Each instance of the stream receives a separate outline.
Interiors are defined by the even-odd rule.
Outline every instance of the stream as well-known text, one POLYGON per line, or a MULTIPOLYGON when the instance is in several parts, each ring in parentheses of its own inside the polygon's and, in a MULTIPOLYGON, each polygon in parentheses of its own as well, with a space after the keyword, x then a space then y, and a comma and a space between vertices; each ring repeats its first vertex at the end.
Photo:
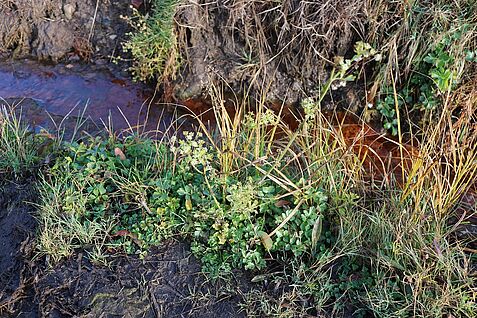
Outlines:
MULTIPOLYGON (((19 61, 0 61, 0 103, 6 103, 21 109, 25 121, 36 128, 51 128, 58 125, 60 120, 65 125, 75 125, 77 117, 88 118, 100 128, 104 127, 118 133, 127 131, 140 133, 151 132, 163 132, 174 123, 177 113, 176 107, 159 103, 155 97, 155 91, 144 84, 133 82, 125 76, 115 76, 109 69, 104 66, 81 64, 61 64, 53 65, 43 64, 30 60, 19 61), (63 120, 67 115, 71 120, 63 120)), ((75 127, 63 127, 67 130, 75 127)))

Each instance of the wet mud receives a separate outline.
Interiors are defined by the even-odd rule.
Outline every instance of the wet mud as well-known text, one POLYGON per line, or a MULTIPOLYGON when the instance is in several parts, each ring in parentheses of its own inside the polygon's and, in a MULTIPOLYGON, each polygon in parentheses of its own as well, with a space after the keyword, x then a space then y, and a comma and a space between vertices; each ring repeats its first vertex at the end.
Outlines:
POLYGON ((128 1, 65 0, 44 0, 40 1, 20 0, 0 0, 0 55, 19 57, 34 56, 39 59, 56 61, 67 58, 90 60, 94 54, 95 58, 111 56, 121 51, 120 43, 124 40, 124 36, 128 29, 126 22, 121 18, 121 14, 128 15, 131 11, 128 1))
POLYGON ((0 317, 38 317, 33 298, 32 291, 28 286, 31 282, 32 278, 28 270, 28 265, 30 261, 32 241, 35 233, 36 222, 34 216, 35 207, 31 204, 35 201, 36 194, 32 184, 32 180, 26 180, 23 182, 8 182, 3 180, 3 176, 0 174, 0 317), (25 301, 19 301, 17 300, 29 299, 25 301))
POLYGON ((200 265, 196 259, 190 255, 190 249, 183 243, 171 241, 163 243, 160 248, 153 250, 144 260, 128 257, 119 257, 111 262, 107 267, 92 264, 80 254, 50 271, 41 273, 35 288, 39 297, 39 312, 45 317, 178 317, 244 317, 238 306, 240 290, 240 284, 236 282, 217 284, 208 281, 200 271, 200 265))
POLYGON ((36 223, 34 201, 36 196, 32 179, 20 183, 4 182, 1 187, 0 199, 0 317, 92 317, 142 317, 244 317, 240 307, 240 295, 251 288, 246 282, 250 280, 239 275, 230 281, 209 281, 202 272, 199 261, 192 256, 189 248, 186 244, 171 240, 154 249, 143 259, 112 253, 107 259, 107 265, 93 264, 80 251, 69 259, 49 268, 45 259, 36 257, 34 240, 36 223))

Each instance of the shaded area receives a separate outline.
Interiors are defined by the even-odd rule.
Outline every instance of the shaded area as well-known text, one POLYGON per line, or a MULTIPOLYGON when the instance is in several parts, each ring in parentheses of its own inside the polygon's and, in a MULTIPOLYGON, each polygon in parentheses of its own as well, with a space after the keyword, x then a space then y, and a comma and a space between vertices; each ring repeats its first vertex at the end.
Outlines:
POLYGON ((30 261, 31 252, 30 250, 31 246, 29 238, 33 235, 34 230, 36 226, 36 222, 33 216, 34 208, 32 204, 28 203, 35 200, 36 194, 33 188, 31 180, 27 180, 18 184, 11 182, 0 184, 0 316, 3 317, 9 313, 15 313, 15 317, 37 317, 36 308, 33 303, 33 299, 31 296, 26 302, 17 302, 20 300, 31 295, 32 290, 27 287, 28 283, 31 282, 26 264, 30 261))

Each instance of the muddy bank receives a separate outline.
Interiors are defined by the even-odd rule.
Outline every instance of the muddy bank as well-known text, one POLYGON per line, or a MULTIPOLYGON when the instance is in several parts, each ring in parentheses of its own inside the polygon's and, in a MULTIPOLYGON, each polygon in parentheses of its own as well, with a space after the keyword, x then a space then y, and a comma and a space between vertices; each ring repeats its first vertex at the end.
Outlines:
POLYGON ((93 54, 98 57, 108 57, 120 49, 119 45, 126 31, 126 23, 120 19, 120 14, 130 10, 128 1, 68 0, 64 1, 54 0, 30 1, 22 0, 0 0, 0 52, 18 57, 23 57, 32 55, 42 59, 57 61, 67 56, 87 60, 91 58, 93 54))
POLYGON ((242 92, 250 88, 258 96, 265 94, 267 101, 283 101, 287 104, 292 104, 307 96, 316 95, 321 84, 326 81, 334 56, 351 54, 355 42, 363 37, 358 32, 364 28, 366 17, 366 2, 353 0, 339 1, 299 1, 295 0, 275 1, 260 1, 256 0, 225 2, 224 1, 184 1, 179 7, 176 16, 180 49, 186 61, 175 84, 175 91, 179 99, 183 100, 201 95, 211 84, 222 85, 225 81, 232 92, 242 92))
POLYGON ((33 296, 31 288, 27 285, 31 284, 32 278, 28 270, 28 265, 32 257, 31 249, 36 223, 34 216, 34 207, 31 203, 35 201, 36 195, 34 188, 32 184, 33 180, 28 180, 19 183, 3 181, 4 176, 0 175, 0 317, 6 317, 8 312, 14 312, 18 313, 13 317, 37 317, 37 309, 33 302, 33 296), (29 301, 17 301, 26 297, 29 301))
POLYGON ((51 267, 47 266, 44 258, 35 258, 35 209, 33 203, 36 197, 32 179, 20 183, 4 182, 0 187, 0 317, 7 317, 181 317, 245 317, 239 306, 242 294, 250 289, 249 280, 239 274, 230 281, 210 282, 201 271, 200 263, 191 255, 189 247, 185 244, 175 241, 164 242, 161 247, 153 250, 142 260, 117 254, 107 257, 108 266, 93 264, 80 252, 70 259, 51 267))
MULTIPOLYGON (((179 100, 200 99, 210 86, 227 83, 229 92, 242 92, 250 87, 252 95, 259 96, 264 93, 268 102, 296 103, 304 97, 316 94, 319 87, 327 78, 333 57, 350 53, 355 42, 362 37, 357 31, 362 29, 365 22, 366 5, 356 0, 336 2, 323 1, 309 2, 289 0, 278 3, 274 1, 237 1, 232 2, 179 1, 175 17, 178 48, 181 56, 181 65, 175 81, 165 88, 179 100)), ((122 55, 122 45, 127 39, 128 24, 119 16, 132 16, 132 10, 129 6, 131 2, 139 4, 142 13, 151 9, 151 1, 123 1, 119 2, 103 1, 52 0, 44 1, 0 0, 0 52, 8 56, 18 57, 32 56, 41 60, 62 61, 110 61, 109 57, 122 55)))
POLYGON ((162 244, 160 248, 153 250, 143 261, 136 258, 118 257, 110 263, 108 267, 93 265, 81 254, 51 270, 47 270, 39 275, 38 283, 34 286, 39 299, 39 311, 43 317, 71 317, 75 316, 86 317, 244 317, 238 306, 240 292, 243 285, 236 282, 214 284, 206 279, 200 272, 200 265, 196 259, 190 255, 190 251, 185 244, 170 241, 162 244))

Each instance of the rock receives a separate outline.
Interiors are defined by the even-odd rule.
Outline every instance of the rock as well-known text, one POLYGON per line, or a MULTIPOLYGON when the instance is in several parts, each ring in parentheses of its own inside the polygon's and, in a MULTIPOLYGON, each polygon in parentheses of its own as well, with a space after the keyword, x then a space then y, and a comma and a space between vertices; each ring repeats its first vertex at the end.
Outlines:
POLYGON ((35 53, 39 59, 46 59, 50 58, 54 61, 57 61, 72 49, 74 40, 74 33, 65 21, 44 21, 37 24, 37 37, 33 44, 36 48, 35 53))
POLYGON ((68 60, 68 61, 73 62, 78 62, 82 59, 77 55, 73 55, 69 57, 68 60))
POLYGON ((74 14, 76 10, 76 7, 72 4, 65 4, 63 7, 63 9, 65 16, 67 20, 71 20, 72 19, 74 14))
POLYGON ((106 59, 98 59, 93 62, 97 65, 107 65, 108 62, 110 62, 106 59))

